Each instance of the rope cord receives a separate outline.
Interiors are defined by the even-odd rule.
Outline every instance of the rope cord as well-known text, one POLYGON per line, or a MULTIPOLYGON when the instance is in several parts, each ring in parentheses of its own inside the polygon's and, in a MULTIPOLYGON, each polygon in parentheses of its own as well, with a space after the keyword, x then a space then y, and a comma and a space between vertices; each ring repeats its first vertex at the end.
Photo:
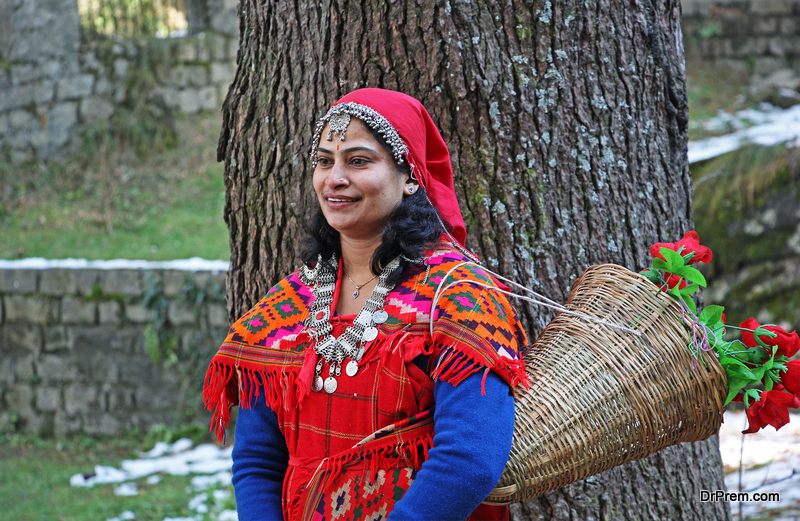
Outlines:
POLYGON ((433 299, 430 320, 430 334, 433 335, 433 326, 436 306, 440 298, 449 288, 461 283, 469 283, 492 290, 530 302, 534 304, 553 309, 563 313, 567 313, 592 322, 604 325, 627 332, 640 337, 643 336, 642 333, 627 327, 616 324, 582 313, 570 310, 563 306, 537 293, 530 289, 497 275, 490 270, 473 262, 465 261, 456 265, 447 272, 438 286, 433 299), (509 291, 504 290, 493 285, 473 280, 457 280, 444 286, 451 273, 461 267, 468 264, 472 264, 497 277, 502 280, 510 282, 516 286, 524 289, 537 298, 532 298, 509 291))

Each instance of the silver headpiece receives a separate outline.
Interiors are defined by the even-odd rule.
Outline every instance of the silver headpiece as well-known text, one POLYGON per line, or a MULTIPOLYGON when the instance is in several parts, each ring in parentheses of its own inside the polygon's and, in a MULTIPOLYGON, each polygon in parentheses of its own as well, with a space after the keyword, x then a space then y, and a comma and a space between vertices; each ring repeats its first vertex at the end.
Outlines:
POLYGON ((403 164, 408 149, 397 131, 387 119, 370 107, 353 102, 348 102, 333 106, 317 123, 312 143, 311 156, 312 166, 316 167, 317 161, 316 153, 323 129, 326 123, 330 122, 329 131, 325 139, 331 141, 334 134, 339 134, 341 142, 345 140, 345 133, 352 117, 358 118, 382 136, 391 149, 394 160, 399 165, 403 164))

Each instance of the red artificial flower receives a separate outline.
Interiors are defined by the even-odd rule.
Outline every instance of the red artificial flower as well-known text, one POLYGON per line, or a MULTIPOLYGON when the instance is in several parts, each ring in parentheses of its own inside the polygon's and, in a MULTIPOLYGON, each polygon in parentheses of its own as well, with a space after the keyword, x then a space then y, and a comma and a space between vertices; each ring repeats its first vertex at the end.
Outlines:
MULTIPOLYGON (((670 273, 665 272, 666 278, 667 276, 665 283, 668 289, 672 289, 678 286, 678 289, 682 289, 687 286, 686 281, 682 278, 670 273)), ((646 276, 652 270, 648 268, 641 271, 640 273, 646 276)), ((663 290, 663 286, 661 289, 663 290)))
POLYGON ((785 389, 797 396, 800 396, 800 359, 796 360, 791 360, 786 363, 786 372, 781 374, 781 383, 785 389))
POLYGON ((788 408, 796 408, 800 407, 800 399, 793 395, 787 392, 774 390, 770 391, 765 391, 760 394, 758 401, 753 401, 750 406, 746 411, 748 422, 748 429, 742 432, 744 434, 756 432, 767 425, 771 425, 777 430, 789 422, 789 417, 788 408))
POLYGON ((713 254, 709 248, 700 244, 699 240, 699 236, 696 231, 691 230, 686 232, 683 238, 676 243, 656 243, 650 247, 650 252, 652 256, 665 260, 660 251, 663 247, 677 252, 682 247, 681 255, 685 255, 691 252, 695 254, 689 262, 694 263, 702 262, 707 263, 712 260, 713 254))
MULTIPOLYGON (((800 349, 800 338, 796 331, 788 333, 783 329, 777 326, 765 326, 766 331, 775 332, 777 336, 773 338, 762 336, 761 339, 766 345, 778 347, 776 354, 782 354, 789 358, 793 357, 800 349)), ((742 331, 742 342, 748 347, 754 347, 759 344, 755 340, 753 332, 749 331, 742 331)), ((741 328, 752 330, 757 329, 761 324, 754 318, 749 318, 740 324, 741 328)))
POLYGON ((687 282, 682 278, 670 273, 665 273, 667 277, 665 282, 670 290, 678 286, 678 289, 682 289, 687 286, 687 282))

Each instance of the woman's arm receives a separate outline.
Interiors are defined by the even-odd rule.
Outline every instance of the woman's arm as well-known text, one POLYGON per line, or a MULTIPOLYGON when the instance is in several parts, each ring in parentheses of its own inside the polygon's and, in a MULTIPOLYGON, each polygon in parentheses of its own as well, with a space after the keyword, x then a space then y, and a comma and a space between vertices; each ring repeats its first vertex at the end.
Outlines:
POLYGON ((252 409, 245 409, 240 407, 235 430, 235 440, 233 450, 233 481, 237 505, 238 517, 239 521, 283 521, 282 504, 282 484, 288 465, 289 456, 284 437, 280 431, 277 416, 266 404, 261 392, 253 401, 252 409))
POLYGON ((413 483, 389 515, 389 521, 464 521, 497 485, 508 459, 514 427, 514 400, 509 387, 502 378, 490 371, 485 382, 485 396, 481 392, 483 371, 471 375, 457 386, 441 381, 435 383, 434 446, 429 452, 429 458, 422 466, 413 483))

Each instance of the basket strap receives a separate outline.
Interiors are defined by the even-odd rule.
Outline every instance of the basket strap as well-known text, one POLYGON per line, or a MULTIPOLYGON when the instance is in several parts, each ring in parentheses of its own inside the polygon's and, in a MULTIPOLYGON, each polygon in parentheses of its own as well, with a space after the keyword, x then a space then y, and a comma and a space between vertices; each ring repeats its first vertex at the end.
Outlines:
POLYGON ((484 267, 469 261, 464 261, 451 268, 442 279, 438 286, 433 299, 430 317, 430 334, 433 335, 435 309, 440 296, 451 287, 463 283, 469 283, 502 293, 541 306, 546 307, 593 322, 611 327, 641 337, 642 333, 633 329, 606 321, 586 314, 567 309, 566 307, 538 293, 533 290, 501 276, 484 267), (452 272, 465 265, 471 264, 503 281, 525 290, 534 297, 530 297, 502 289, 496 286, 479 281, 467 279, 460 279, 444 285, 452 272))

